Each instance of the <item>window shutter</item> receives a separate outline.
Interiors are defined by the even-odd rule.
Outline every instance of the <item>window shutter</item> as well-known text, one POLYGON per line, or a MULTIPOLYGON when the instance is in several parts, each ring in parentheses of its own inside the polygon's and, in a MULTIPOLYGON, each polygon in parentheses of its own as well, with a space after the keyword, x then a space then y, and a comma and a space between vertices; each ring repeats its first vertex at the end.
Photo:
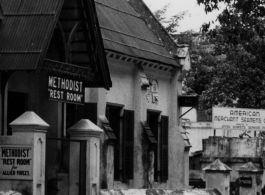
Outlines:
POLYGON ((102 125, 103 128, 108 138, 109 143, 115 143, 113 142, 117 140, 117 138, 114 133, 114 132, 109 123, 108 119, 104 116, 99 116, 99 120, 101 121, 102 125))
POLYGON ((160 158, 161 166, 161 180, 164 181, 168 180, 168 132, 169 120, 168 116, 161 116, 161 160, 160 158))
POLYGON ((97 125, 97 103, 85 103, 86 109, 86 113, 87 119, 88 119, 92 122, 97 125))
POLYGON ((126 110, 124 110, 124 126, 123 131, 124 137, 123 135, 124 140, 123 157, 124 157, 123 162, 123 179, 126 181, 130 179, 133 179, 133 172, 134 172, 133 168, 134 162, 134 111, 126 110))
POLYGON ((156 145, 157 143, 157 141, 152 131, 151 130, 151 129, 147 123, 143 122, 142 123, 143 129, 145 133, 147 139, 149 143, 149 144, 156 145))

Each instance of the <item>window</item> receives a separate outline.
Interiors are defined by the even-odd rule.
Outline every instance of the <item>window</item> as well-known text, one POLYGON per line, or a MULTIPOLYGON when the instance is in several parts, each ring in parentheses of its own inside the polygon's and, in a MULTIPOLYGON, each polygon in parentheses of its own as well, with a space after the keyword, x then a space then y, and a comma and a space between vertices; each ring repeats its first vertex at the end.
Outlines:
POLYGON ((114 180, 119 181, 128 181, 129 179, 133 179, 133 162, 134 158, 133 157, 134 153, 133 148, 134 150, 134 111, 127 110, 123 110, 121 106, 107 105, 106 110, 106 116, 113 131, 117 139, 114 144, 114 180), (122 115, 123 112, 123 117, 122 115))
POLYGON ((162 181, 166 181, 168 178, 168 117, 166 116, 162 116, 160 117, 160 113, 156 112, 148 111, 147 114, 147 123, 149 126, 158 144, 157 143, 154 147, 154 157, 155 155, 154 164, 154 179, 159 182, 162 181))

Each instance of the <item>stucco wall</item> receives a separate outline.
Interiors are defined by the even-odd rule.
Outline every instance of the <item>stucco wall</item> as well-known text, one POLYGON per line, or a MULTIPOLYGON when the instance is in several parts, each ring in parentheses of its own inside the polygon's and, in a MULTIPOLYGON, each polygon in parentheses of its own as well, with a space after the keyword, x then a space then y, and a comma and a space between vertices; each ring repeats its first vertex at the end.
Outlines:
POLYGON ((120 104, 125 106, 125 109, 129 109, 132 110, 133 108, 133 97, 135 92, 133 88, 134 85, 133 80, 133 76, 134 66, 132 66, 127 63, 118 63, 117 61, 113 60, 109 60, 109 68, 111 76, 113 86, 112 87, 109 91, 106 91, 106 99, 107 103, 111 103, 120 104))
POLYGON ((162 111, 161 115, 167 115, 168 117, 170 110, 169 112, 168 106, 165 106, 170 104, 170 91, 171 91, 170 87, 170 83, 171 75, 169 72, 165 72, 154 69, 148 68, 149 67, 144 67, 147 78, 150 79, 157 80, 158 84, 158 101, 157 103, 153 103, 148 99, 146 99, 147 107, 147 109, 162 111))
MULTIPOLYGON (((261 170, 263 169, 262 160, 262 154, 265 143, 264 139, 254 138, 242 138, 214 137, 210 137, 204 140, 203 139, 204 147, 203 155, 201 159, 201 168, 205 167, 215 159, 217 158, 230 167, 232 170, 230 173, 231 177, 231 181, 235 181, 239 176, 238 170, 240 167, 248 162, 252 162, 256 167, 261 170)), ((257 173, 257 177, 261 177, 261 173, 257 173)))
POLYGON ((235 157, 255 158, 262 157, 262 151, 265 144, 264 140, 263 139, 255 138, 240 138, 212 137, 208 137, 210 138, 204 140, 205 148, 204 146, 203 156, 208 157, 224 157, 231 158, 229 157, 237 158, 235 157))
POLYGON ((107 160, 101 165, 103 173, 104 166, 107 169, 109 174, 106 176, 102 175, 101 179, 101 183, 107 184, 108 189, 146 188, 148 187, 165 189, 168 188, 177 188, 184 189, 188 184, 188 157, 184 158, 185 154, 187 155, 187 151, 184 155, 184 143, 178 128, 179 122, 178 115, 179 111, 177 105, 177 97, 181 90, 181 82, 178 80, 179 70, 174 73, 170 72, 166 72, 161 70, 144 66, 143 68, 147 79, 154 80, 158 83, 158 102, 153 102, 148 95, 148 89, 142 88, 141 71, 136 64, 108 58, 109 67, 113 84, 113 87, 105 93, 106 99, 106 103, 98 102, 98 107, 103 107, 107 104, 118 105, 122 105, 126 109, 133 110, 135 113, 134 138, 134 179, 126 183, 119 181, 113 182, 113 172, 108 169, 113 169, 113 159, 110 158, 106 159, 108 148, 104 142, 103 146, 104 150, 102 158, 107 160), (141 123, 142 122, 147 120, 147 111, 156 111, 162 115, 169 116, 169 178, 167 182, 153 182, 151 186, 148 180, 148 161, 149 153, 147 152, 148 146, 147 141, 143 136, 143 129, 141 123))

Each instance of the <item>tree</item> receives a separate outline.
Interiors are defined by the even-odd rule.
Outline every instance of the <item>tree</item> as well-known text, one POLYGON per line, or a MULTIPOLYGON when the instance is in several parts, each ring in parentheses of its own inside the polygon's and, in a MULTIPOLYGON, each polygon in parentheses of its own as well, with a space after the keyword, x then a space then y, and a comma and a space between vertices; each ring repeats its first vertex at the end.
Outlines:
POLYGON ((194 66, 199 66, 205 64, 213 64, 211 71, 207 73, 203 72, 198 68, 192 68, 188 74, 186 80, 184 81, 185 85, 200 94, 200 108, 207 110, 211 112, 212 106, 223 106, 243 108, 265 108, 265 55, 264 26, 264 18, 265 14, 264 9, 265 2, 261 0, 196 0, 205 5, 205 11, 208 12, 218 8, 219 3, 223 2, 227 3, 227 8, 217 17, 221 25, 212 30, 207 29, 211 24, 205 24, 202 29, 205 34, 209 39, 210 43, 214 44, 214 49, 211 55, 216 58, 216 62, 204 59, 194 66), (218 56, 226 56, 222 60, 218 60, 218 56))
MULTIPOLYGON (((257 36, 263 38, 265 30, 264 26, 265 6, 265 0, 197 0, 198 4, 203 4, 205 7, 205 12, 207 13, 219 8, 219 3, 226 3, 226 9, 218 16, 217 20, 219 21, 225 36, 224 37, 229 43, 236 44, 247 44, 257 36)), ((202 31, 207 32, 210 26, 210 23, 202 25, 202 31)), ((215 35, 215 30, 212 30, 212 34, 215 35)))
POLYGON ((167 11, 170 6, 170 4, 168 4, 163 7, 163 8, 158 10, 154 12, 154 15, 158 20, 164 27, 167 31, 169 33, 175 33, 177 32, 177 28, 179 25, 179 21, 180 21, 185 17, 188 12, 189 11, 184 11, 176 14, 172 16, 168 19, 166 16, 167 11))

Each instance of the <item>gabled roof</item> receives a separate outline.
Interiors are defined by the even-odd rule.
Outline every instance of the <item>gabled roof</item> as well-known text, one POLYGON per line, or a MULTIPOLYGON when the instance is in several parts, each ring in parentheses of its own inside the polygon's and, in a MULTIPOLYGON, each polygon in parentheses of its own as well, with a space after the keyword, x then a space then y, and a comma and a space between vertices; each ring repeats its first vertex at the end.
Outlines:
POLYGON ((0 29, 0 70, 36 70, 41 60, 44 56, 50 40, 60 12, 63 2, 63 0, 47 0, 43 1, 29 0, 20 1, 14 0, 2 0, 1 4, 3 11, 4 17, 1 24, 0 29))
MULTIPOLYGON (((21 70, 22 71, 34 71, 39 72, 44 70, 58 74, 63 74, 80 78, 87 82, 87 86, 91 87, 104 87, 108 90, 111 85, 111 81, 110 77, 102 40, 98 24, 94 1, 79 0, 80 2, 76 0, 25 0, 21 1, 15 0, 0 0, 4 16, 0 26, 0 70, 11 71, 21 70), (58 20, 62 7, 67 10, 71 9, 67 19, 67 24, 62 27, 61 33, 64 38, 64 47, 60 48, 64 53, 66 49, 65 45, 67 36, 73 34, 80 37, 80 32, 83 33, 81 37, 84 46, 80 52, 80 44, 74 52, 82 53, 82 57, 87 58, 86 64, 74 63, 65 57, 65 60, 44 59, 52 38, 56 25, 61 24, 58 20), (73 29, 81 22, 82 29, 73 29), (66 27, 72 27, 69 29, 66 27)), ((68 54, 74 56, 73 49, 71 47, 68 54)))
POLYGON ((95 0, 98 17, 105 49, 106 50, 112 51, 134 57, 173 66, 180 66, 177 62, 165 47, 162 42, 149 27, 141 17, 126 0, 95 0))

